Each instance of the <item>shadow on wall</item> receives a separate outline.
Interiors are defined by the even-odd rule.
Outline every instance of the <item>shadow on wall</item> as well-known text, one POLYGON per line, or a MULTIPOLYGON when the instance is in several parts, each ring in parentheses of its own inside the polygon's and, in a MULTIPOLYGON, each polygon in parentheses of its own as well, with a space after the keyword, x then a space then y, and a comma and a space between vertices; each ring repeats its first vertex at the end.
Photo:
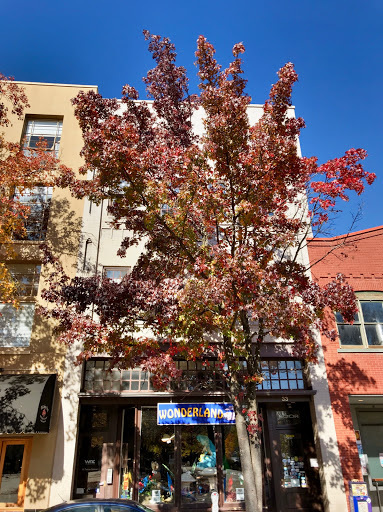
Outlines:
MULTIPOLYGON (((75 440, 77 424, 77 400, 80 384, 81 371, 74 371, 75 358, 72 353, 67 361, 69 348, 59 343, 53 334, 52 321, 44 318, 35 313, 31 342, 30 353, 21 359, 19 354, 7 354, 6 359, 1 365, 10 368, 24 368, 32 372, 58 373, 51 421, 50 434, 34 435, 27 487, 25 496, 31 506, 48 498, 52 483, 61 481, 64 475, 64 466, 56 465, 56 474, 52 476, 53 456, 64 458, 64 447, 66 442, 75 440), (63 413, 62 404, 63 394, 68 406, 63 413), (63 429, 63 425, 74 425, 73 429, 63 429)), ((74 211, 72 203, 65 198, 52 200, 46 243, 50 245, 54 253, 63 257, 67 271, 76 273, 82 221, 74 211)), ((22 377, 23 385, 19 385, 15 382, 0 399, 0 407, 2 411, 7 410, 8 416, 7 422, 17 427, 22 419, 19 412, 11 405, 17 398, 26 397, 29 392, 24 373, 22 377)), ((36 259, 38 244, 19 243, 17 249, 20 259, 36 259)), ((36 373, 32 376, 36 380, 36 373)))
POLYGON ((327 421, 332 421, 332 414, 336 422, 340 418, 344 431, 351 430, 344 437, 340 436, 341 432, 338 426, 337 437, 329 437, 324 447, 322 443, 321 449, 323 460, 328 461, 329 466, 333 466, 331 477, 327 479, 328 484, 333 488, 339 487, 340 482, 359 478, 360 466, 355 436, 353 434, 353 425, 348 395, 354 393, 366 392, 376 385, 376 381, 367 374, 355 361, 348 362, 343 358, 335 364, 326 363, 328 383, 324 376, 317 376, 315 385, 317 389, 325 389, 328 384, 331 401, 331 408, 324 403, 317 404, 316 410, 312 409, 312 415, 316 417, 319 438, 325 430, 327 421), (338 463, 338 449, 340 454, 341 468, 338 463))

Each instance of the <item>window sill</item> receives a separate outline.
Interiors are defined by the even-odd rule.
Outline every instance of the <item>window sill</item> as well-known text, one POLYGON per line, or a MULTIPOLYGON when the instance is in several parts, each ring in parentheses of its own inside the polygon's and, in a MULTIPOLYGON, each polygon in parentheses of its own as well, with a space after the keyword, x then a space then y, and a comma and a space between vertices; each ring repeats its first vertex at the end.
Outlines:
POLYGON ((337 349, 338 354, 339 353, 383 353, 383 346, 379 347, 381 348, 375 347, 377 348, 364 348, 366 347, 360 348, 341 348, 337 349))
POLYGON ((30 346, 24 347, 1 347, 0 345, 0 355, 17 354, 30 354, 31 352, 30 346))

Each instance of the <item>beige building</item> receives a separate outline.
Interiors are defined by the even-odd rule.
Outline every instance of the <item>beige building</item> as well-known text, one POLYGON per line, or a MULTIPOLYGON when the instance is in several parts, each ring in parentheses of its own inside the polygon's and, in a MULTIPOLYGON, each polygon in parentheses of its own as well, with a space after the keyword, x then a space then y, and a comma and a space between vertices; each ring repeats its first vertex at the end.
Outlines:
MULTIPOLYGON (((7 263, 13 275, 22 285, 21 308, 16 310, 7 304, 0 304, 0 444, 0 510, 38 510, 48 507, 50 500, 54 455, 63 452, 66 440, 63 436, 63 414, 61 405, 66 348, 56 342, 53 336, 51 323, 35 314, 36 306, 41 302, 40 295, 44 285, 44 268, 41 264, 42 255, 38 245, 44 240, 49 243, 55 254, 59 254, 67 274, 73 276, 76 271, 83 202, 74 200, 67 191, 41 186, 30 190, 19 199, 30 205, 30 215, 26 223, 27 236, 23 240, 15 241, 15 255, 7 263)), ((81 163, 79 154, 82 146, 81 132, 76 121, 71 101, 80 91, 98 90, 93 86, 84 86, 37 83, 18 83, 25 89, 30 107, 25 110, 23 120, 11 116, 11 126, 4 128, 5 140, 18 143, 24 138, 26 147, 32 147, 43 137, 51 150, 66 165, 77 170, 81 163)), ((70 382, 65 382, 65 388, 69 390, 70 382)), ((62 479, 63 474, 56 474, 56 478, 62 479)))
MULTIPOLYGON (((156 510, 189 510, 198 506, 201 511, 211 508, 211 492, 218 490, 220 507, 227 511, 243 509, 243 482, 235 426, 216 424, 195 426, 159 424, 156 415, 160 405, 169 409, 181 402, 196 407, 208 402, 225 402, 226 396, 222 382, 207 374, 200 362, 179 362, 184 372, 184 380, 170 392, 158 392, 153 389, 148 375, 139 370, 109 371, 107 357, 89 359, 81 369, 73 363, 80 347, 66 348, 55 341, 50 323, 33 313, 44 284, 44 270, 41 266, 40 241, 45 238, 58 253, 68 276, 97 274, 118 281, 131 270, 139 256, 142 246, 131 247, 124 258, 117 257, 117 251, 126 233, 111 227, 107 201, 97 205, 88 201, 74 201, 67 191, 40 188, 31 192, 31 201, 38 201, 37 222, 28 225, 28 240, 17 242, 18 258, 9 263, 11 270, 27 284, 28 294, 23 299, 23 308, 17 313, 2 305, 5 322, 0 319, 0 402, 9 395, 9 413, 0 415, 4 419, 0 435, 0 510, 38 510, 72 498, 92 497, 103 498, 131 497, 156 510)), ((265 510, 276 512, 287 510, 306 511, 308 502, 317 510, 336 511, 346 507, 344 492, 336 482, 340 466, 323 362, 306 372, 302 361, 292 356, 290 345, 271 340, 263 348, 265 380, 258 394, 260 406, 265 419, 264 438, 264 480, 265 510), (309 487, 315 490, 315 496, 309 496, 309 487), (282 480, 292 484, 280 487, 282 480)), ((91 86, 82 86, 24 83, 30 105, 22 121, 15 119, 7 132, 7 139, 17 141, 24 137, 31 146, 36 137, 44 136, 64 164, 76 169, 80 166, 81 135, 70 101, 81 90, 98 90, 91 86)), ((262 105, 251 105, 249 109, 250 122, 255 123, 262 113, 262 105)), ((203 126, 200 110, 194 118, 195 132, 201 133, 203 126)))

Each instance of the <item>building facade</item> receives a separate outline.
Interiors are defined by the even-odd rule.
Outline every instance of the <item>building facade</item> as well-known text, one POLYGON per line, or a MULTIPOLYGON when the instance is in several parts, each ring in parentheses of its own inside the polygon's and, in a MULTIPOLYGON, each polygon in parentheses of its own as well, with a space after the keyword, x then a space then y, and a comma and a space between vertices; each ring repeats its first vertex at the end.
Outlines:
POLYGON ((334 416, 337 442, 341 458, 342 478, 347 493, 349 480, 367 481, 374 512, 379 510, 376 485, 381 486, 380 492, 383 497, 383 482, 378 480, 383 478, 383 290, 383 226, 333 238, 312 240, 308 246, 313 278, 322 285, 329 281, 339 272, 343 273, 356 292, 359 310, 352 325, 346 324, 340 314, 330 314, 333 328, 337 329, 340 338, 335 343, 324 337, 322 339, 332 410, 334 416))
MULTIPOLYGON (((0 435, 1 461, 0 509, 38 510, 72 498, 95 497, 130 497, 157 510, 210 510, 212 505, 212 493, 217 493, 220 510, 244 510, 244 485, 235 426, 230 422, 211 421, 192 426, 185 420, 175 425, 161 420, 160 410, 187 418, 189 414, 217 415, 227 404, 225 383, 220 380, 211 360, 209 372, 201 362, 178 361, 185 378, 166 392, 158 392, 151 387, 150 376, 137 369, 110 371, 108 356, 89 359, 82 367, 74 365, 80 346, 63 347, 56 342, 50 323, 34 315, 34 304, 44 286, 44 271, 38 246, 42 235, 37 236, 31 223, 30 238, 19 242, 18 258, 8 263, 13 272, 36 277, 31 286, 31 296, 22 310, 25 318, 9 318, 6 325, 15 325, 13 335, 3 323, 0 353, 4 395, 21 383, 26 390, 25 398, 33 393, 37 401, 36 410, 46 405, 52 412, 48 434, 36 422, 27 433, 25 426, 11 432, 7 419, 0 435), (15 461, 12 470, 7 470, 7 449, 15 461), (13 495, 3 485, 7 479, 12 483, 13 495), (50 406, 43 400, 50 390, 52 396, 50 406)), ((340 479, 341 465, 320 337, 319 364, 309 367, 294 356, 289 343, 281 343, 271 339, 263 347, 262 359, 265 379, 258 391, 259 406, 263 417, 264 509, 271 512, 300 511, 331 511, 346 510, 346 495, 340 479)), ((38 227, 60 257, 67 275, 98 275, 118 281, 135 265, 142 249, 140 245, 130 248, 123 259, 116 255, 125 233, 112 227, 106 200, 99 205, 87 201, 74 201, 66 191, 39 190, 39 204, 50 201, 50 208, 38 227)), ((81 90, 96 90, 95 87, 42 84, 24 84, 31 105, 22 121, 14 120, 6 139, 18 141, 24 136, 30 141, 35 137, 52 137, 52 147, 63 163, 75 169, 80 166, 81 134, 74 117, 70 100, 81 90), (52 132, 56 126, 54 134, 39 131, 44 123, 52 132)), ((259 119, 263 107, 252 104, 248 109, 251 123, 259 119)), ((202 133, 202 113, 197 111, 194 121, 195 132, 202 133)), ((26 400, 14 402, 13 409, 24 411, 26 400)), ((301 256, 307 263, 308 255, 303 250, 301 256)))
MULTIPOLYGON (((30 207, 30 213, 25 223, 26 236, 14 242, 14 255, 5 262, 15 278, 21 284, 20 309, 16 310, 6 303, 0 305, 0 510, 41 510, 49 505, 51 494, 52 470, 55 453, 64 451, 65 437, 60 437, 63 414, 61 404, 64 370, 66 362, 66 348, 58 344, 52 333, 52 323, 36 315, 36 306, 41 303, 40 293, 44 286, 45 272, 39 247, 42 241, 48 242, 54 253, 59 254, 68 275, 74 276, 76 272, 83 205, 81 201, 74 200, 68 192, 41 185, 29 190, 19 198, 30 207)), ((81 133, 74 115, 71 99, 81 90, 98 90, 94 87, 37 83, 19 83, 25 90, 30 106, 25 110, 23 120, 11 116, 11 125, 4 128, 5 140, 17 143, 23 141, 26 149, 35 147, 41 137, 47 142, 47 149, 60 158, 63 163, 76 170, 81 164, 79 154, 82 146, 81 133)), ((66 381, 65 386, 67 390, 70 384, 66 381)), ((54 477, 61 479, 63 474, 54 477)))

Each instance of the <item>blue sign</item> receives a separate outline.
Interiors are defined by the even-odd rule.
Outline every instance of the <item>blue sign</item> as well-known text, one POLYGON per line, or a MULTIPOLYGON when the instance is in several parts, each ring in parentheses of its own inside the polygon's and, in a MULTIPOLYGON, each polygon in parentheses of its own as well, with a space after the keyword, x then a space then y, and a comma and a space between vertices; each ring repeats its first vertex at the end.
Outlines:
POLYGON ((204 403, 190 404, 180 403, 176 404, 172 403, 158 403, 157 410, 157 425, 199 425, 208 424, 212 425, 217 424, 235 424, 235 417, 234 406, 230 403, 204 403))

